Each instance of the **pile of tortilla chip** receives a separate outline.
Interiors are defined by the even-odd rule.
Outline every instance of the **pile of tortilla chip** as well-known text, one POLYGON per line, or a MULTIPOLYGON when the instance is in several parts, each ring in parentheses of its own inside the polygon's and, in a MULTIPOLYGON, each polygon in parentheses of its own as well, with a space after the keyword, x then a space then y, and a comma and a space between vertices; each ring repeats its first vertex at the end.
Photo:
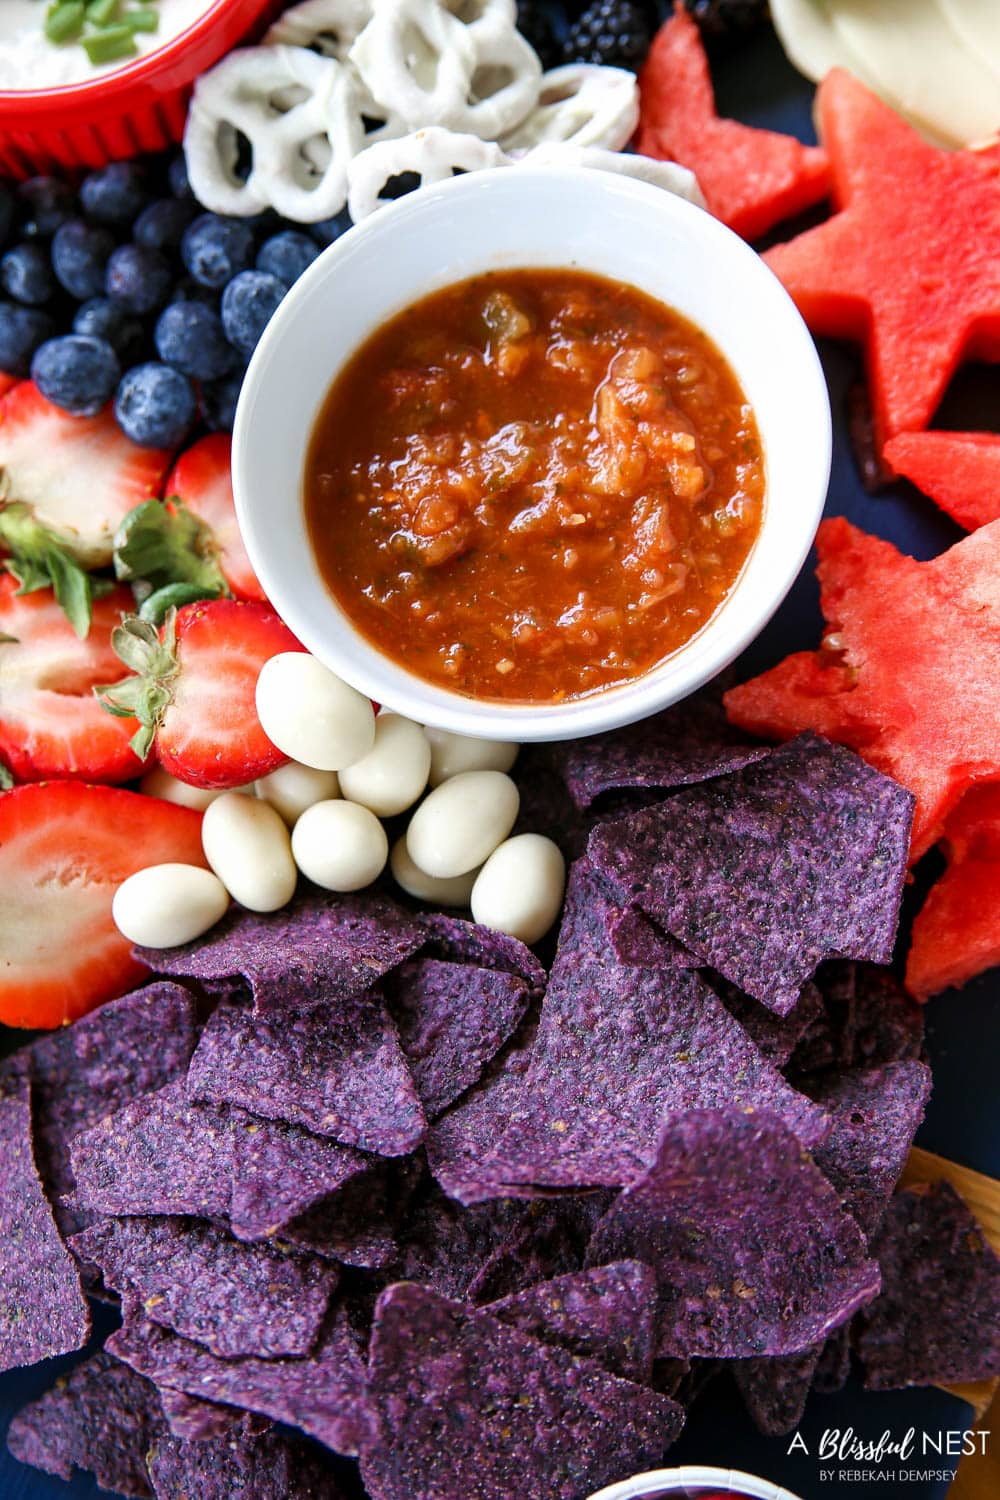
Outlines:
POLYGON ((89 1336, 88 1296, 117 1306, 121 1322, 103 1346, 14 1419, 8 1445, 18 1459, 67 1478, 79 1467, 119 1495, 398 1500, 509 1500, 514 1493, 581 1500, 608 1482, 661 1462, 707 1376, 730 1371, 765 1432, 793 1427, 810 1389, 834 1389, 846 1379, 855 1340, 877 1386, 994 1374, 998 1350, 981 1333, 1000 1313, 1000 1267, 985 1244, 960 1233, 961 1203, 893 1194, 929 1093, 920 1010, 888 974, 910 844, 914 797, 851 751, 808 734, 777 749, 743 743, 708 699, 613 735, 525 757, 524 778, 543 770, 569 815, 562 830, 574 858, 556 949, 548 966, 521 944, 454 917, 404 908, 380 893, 343 897, 308 891, 274 917, 234 910, 211 934, 183 949, 141 953, 157 978, 1 1064, 0 1365, 7 1367, 82 1348, 89 1336), (915 1215, 920 1224, 921 1310, 908 1314, 898 1288, 910 1272, 905 1235, 915 1215))
POLYGON ((915 793, 916 806, 911 857, 915 861, 940 839, 949 867, 915 920, 907 974, 907 986, 920 998, 963 983, 1000 961, 1000 724, 996 701, 1000 680, 1000 520, 986 525, 929 562, 919 562, 840 518, 824 521, 817 539, 822 609, 828 628, 818 651, 795 653, 769 671, 725 695, 732 725, 777 739, 812 730, 858 751, 868 762, 915 793))

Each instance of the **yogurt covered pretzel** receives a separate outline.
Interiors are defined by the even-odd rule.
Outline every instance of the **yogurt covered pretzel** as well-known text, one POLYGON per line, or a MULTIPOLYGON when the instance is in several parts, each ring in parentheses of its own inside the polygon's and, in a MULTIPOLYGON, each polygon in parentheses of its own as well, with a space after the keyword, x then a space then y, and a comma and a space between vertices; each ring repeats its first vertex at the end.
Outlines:
POLYGON ((373 0, 372 18, 348 54, 374 99, 401 116, 411 128, 437 125, 492 140, 514 127, 532 108, 538 96, 541 65, 532 48, 516 30, 516 10, 510 0, 373 0))
POLYGON ((456 170, 467 172, 507 165, 510 161, 495 143, 485 141, 474 135, 454 132, 439 126, 432 126, 393 140, 388 140, 371 145, 354 158, 348 169, 348 206, 352 221, 356 224, 384 205, 379 195, 391 179, 405 173, 413 173, 419 176, 424 187, 450 178, 456 170))
POLYGON ((353 44, 372 16, 372 0, 305 0, 281 14, 263 37, 264 45, 289 45, 307 48, 323 56, 345 61, 353 44))
POLYGON ((707 207, 695 173, 677 163, 657 160, 638 154, 613 151, 598 147, 582 147, 563 142, 549 142, 534 148, 515 160, 514 165, 572 167, 609 171, 643 181, 681 197, 702 209, 707 207))
POLYGON ((543 74, 538 102, 531 113, 499 140, 505 151, 519 152, 550 142, 564 142, 583 147, 592 146, 618 151, 628 143, 635 131, 639 115, 638 87, 634 75, 626 70, 590 64, 570 64, 543 74))
POLYGON ((270 46, 236 51, 197 82, 190 109, 184 143, 191 189, 205 206, 217 212, 247 216, 270 206, 287 218, 312 223, 336 215, 346 202, 348 162, 365 146, 364 95, 352 70, 333 58, 323 57, 301 47, 270 46), (240 135, 246 139, 251 155, 250 171, 244 180, 237 170, 240 135))

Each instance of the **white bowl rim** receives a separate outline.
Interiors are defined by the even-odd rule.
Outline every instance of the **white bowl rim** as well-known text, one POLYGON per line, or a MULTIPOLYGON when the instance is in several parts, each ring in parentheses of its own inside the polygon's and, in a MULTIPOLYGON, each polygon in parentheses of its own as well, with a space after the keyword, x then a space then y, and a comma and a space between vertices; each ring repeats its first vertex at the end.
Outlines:
MULTIPOLYGON (((405 195, 354 226, 321 253, 286 295, 260 340, 246 372, 234 423, 232 467, 237 516, 250 561, 267 595, 302 645, 352 686, 396 712, 430 726, 467 736, 521 742, 550 741, 580 737, 636 722, 691 695, 729 665, 761 631, 786 596, 808 557, 823 510, 832 460, 832 424, 826 380, 811 334, 779 281, 751 247, 706 211, 659 187, 622 174, 576 167, 522 166, 465 173, 405 195), (296 593, 282 584, 270 564, 266 533, 246 501, 252 485, 247 461, 254 405, 266 380, 269 360, 295 307, 331 276, 343 255, 354 254, 361 239, 394 232, 401 241, 412 218, 439 212, 444 221, 454 200, 480 191, 485 177, 501 180, 505 191, 557 190, 556 184, 587 182, 590 193, 642 203, 652 212, 676 216, 688 233, 721 243, 775 294, 798 345, 795 385, 804 395, 813 420, 814 466, 809 475, 810 503, 803 504, 797 536, 767 601, 736 626, 742 585, 767 524, 767 502, 762 530, 734 588, 692 640, 637 679, 554 705, 467 697, 421 678, 384 654, 356 628, 327 590, 330 617, 320 626, 300 605, 296 593), (329 629, 331 620, 369 661, 370 678, 329 629)), ((416 291, 383 315, 383 320, 427 293, 416 291)), ((587 270, 568 246, 566 261, 587 270)), ((363 338, 340 360, 339 369, 364 342, 363 338)), ((301 505, 301 467, 294 476, 301 505)), ((522 266, 535 264, 527 247, 522 266)), ((730 358, 723 341, 717 340, 724 358, 730 358)), ((634 285, 624 270, 617 279, 634 285)), ((761 432, 767 463, 767 433, 761 432)), ((366 338, 380 325, 371 323, 366 338)))
POLYGON ((658 1488, 675 1486, 711 1485, 733 1487, 758 1500, 799 1500, 792 1492, 775 1483, 735 1469, 689 1465, 676 1468, 650 1471, 610 1485, 591 1495, 588 1500, 640 1500, 658 1488))

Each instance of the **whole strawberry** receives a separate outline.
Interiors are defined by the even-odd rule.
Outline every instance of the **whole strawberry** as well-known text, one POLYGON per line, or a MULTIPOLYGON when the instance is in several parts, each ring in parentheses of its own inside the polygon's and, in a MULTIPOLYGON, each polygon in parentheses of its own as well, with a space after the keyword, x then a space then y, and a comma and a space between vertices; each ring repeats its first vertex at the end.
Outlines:
POLYGON ((296 639, 269 606, 249 601, 216 599, 189 604, 168 614, 159 630, 147 621, 130 616, 113 632, 112 643, 118 658, 136 674, 112 686, 95 689, 106 710, 119 717, 135 717, 141 726, 130 742, 142 760, 153 747, 162 766, 178 779, 199 787, 220 788, 242 786, 280 767, 287 759, 266 736, 257 716, 255 700, 256 681, 265 662, 278 653, 301 650, 296 639))

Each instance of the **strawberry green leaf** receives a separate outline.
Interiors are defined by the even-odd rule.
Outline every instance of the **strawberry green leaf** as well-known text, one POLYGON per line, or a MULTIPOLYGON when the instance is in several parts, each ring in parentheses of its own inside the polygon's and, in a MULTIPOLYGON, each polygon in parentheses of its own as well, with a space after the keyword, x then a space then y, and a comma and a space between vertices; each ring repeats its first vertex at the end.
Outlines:
POLYGON ((139 619, 156 625, 161 623, 170 609, 177 609, 187 604, 218 596, 213 593, 209 593, 196 583, 171 583, 155 591, 144 600, 139 609, 139 619))
POLYGON ((13 775, 8 766, 2 761, 0 761, 0 792, 10 791, 15 784, 13 775))
POLYGON ((134 674, 117 683, 95 687, 93 691, 105 710, 116 717, 135 717, 141 725, 129 742, 135 752, 143 761, 151 749, 163 714, 172 701, 174 685, 179 672, 176 651, 175 609, 168 609, 161 631, 150 622, 135 616, 126 617, 112 632, 111 643, 116 655, 134 674))
POLYGON ((114 540, 114 565, 118 579, 145 586, 146 593, 154 593, 171 584, 190 584, 198 587, 202 598, 228 597, 229 591, 217 559, 217 548, 212 530, 185 506, 181 499, 173 497, 165 500, 148 500, 131 510, 119 527, 114 540))
POLYGON ((4 561, 4 566, 17 579, 20 593, 29 593, 50 587, 76 633, 81 639, 86 637, 90 628, 95 583, 56 535, 36 519, 28 506, 20 502, 14 502, 0 509, 0 540, 10 554, 4 561))

